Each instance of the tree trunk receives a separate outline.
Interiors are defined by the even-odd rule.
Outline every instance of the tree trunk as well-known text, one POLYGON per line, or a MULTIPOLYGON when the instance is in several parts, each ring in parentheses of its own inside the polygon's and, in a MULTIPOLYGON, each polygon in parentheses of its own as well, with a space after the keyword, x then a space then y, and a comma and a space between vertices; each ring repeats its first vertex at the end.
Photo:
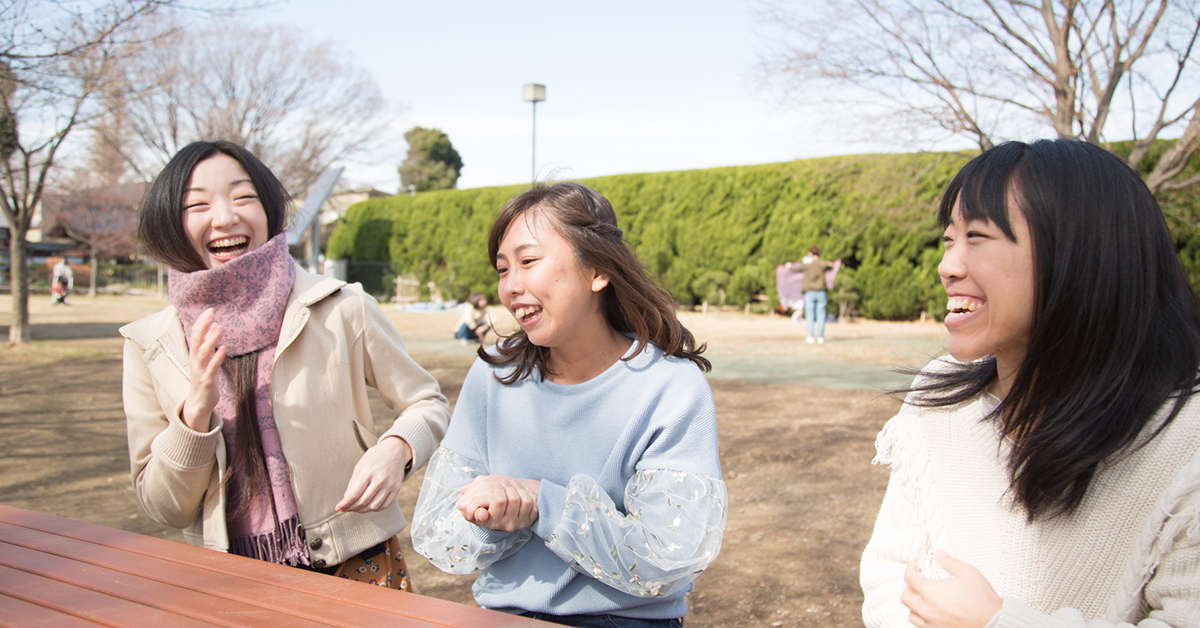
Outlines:
POLYGON ((91 252, 90 266, 91 270, 91 275, 88 296, 91 297, 96 297, 97 276, 98 272, 98 257, 94 248, 91 252))
POLYGON ((9 341, 16 344, 21 344, 30 341, 28 298, 29 298, 29 278, 26 257, 26 230, 17 225, 10 224, 10 262, 12 307, 13 315, 9 332, 9 341))

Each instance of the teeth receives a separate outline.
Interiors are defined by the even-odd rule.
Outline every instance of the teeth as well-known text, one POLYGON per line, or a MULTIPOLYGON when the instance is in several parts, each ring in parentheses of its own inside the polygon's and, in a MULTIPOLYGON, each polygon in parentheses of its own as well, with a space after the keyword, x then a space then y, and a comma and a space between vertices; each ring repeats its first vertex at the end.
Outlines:
POLYGON ((244 236, 239 236, 237 237, 232 237, 219 239, 210 243, 209 248, 221 248, 237 246, 246 244, 249 239, 244 236))
POLYGON ((977 310, 980 306, 980 304, 973 300, 964 298, 949 298, 947 307, 951 311, 961 311, 972 312, 977 310))
POLYGON ((527 317, 541 310, 540 306, 524 306, 517 309, 514 313, 518 319, 522 319, 527 317))

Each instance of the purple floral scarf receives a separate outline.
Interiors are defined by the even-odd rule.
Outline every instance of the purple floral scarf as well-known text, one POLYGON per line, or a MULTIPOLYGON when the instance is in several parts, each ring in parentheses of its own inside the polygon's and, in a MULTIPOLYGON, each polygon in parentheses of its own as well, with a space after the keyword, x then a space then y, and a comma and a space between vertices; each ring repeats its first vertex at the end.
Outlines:
MULTIPOLYGON (((282 450, 271 402, 271 373, 288 295, 295 279, 295 264, 288 253, 285 234, 279 234, 262 246, 214 268, 190 273, 169 270, 168 295, 180 316, 186 338, 199 315, 210 307, 214 309, 215 321, 224 328, 221 342, 230 357, 257 352, 257 383, 255 393, 258 428, 271 488, 260 487, 241 516, 234 517, 235 504, 226 509, 231 553, 281 564, 308 565, 308 557, 286 460, 282 450)), ((227 369, 222 369, 218 381, 219 401, 214 411, 221 421, 228 461, 235 449, 236 417, 232 383, 227 369)), ((239 495, 247 477, 244 469, 231 467, 227 495, 239 495)))

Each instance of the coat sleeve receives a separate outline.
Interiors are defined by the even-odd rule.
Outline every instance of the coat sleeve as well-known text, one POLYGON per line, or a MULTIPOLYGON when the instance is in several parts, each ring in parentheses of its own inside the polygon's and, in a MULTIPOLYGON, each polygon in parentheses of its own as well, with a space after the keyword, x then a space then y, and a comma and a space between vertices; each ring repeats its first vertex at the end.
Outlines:
POLYGON ((415 362, 406 350, 401 336, 372 297, 363 294, 364 361, 368 385, 377 389, 388 406, 397 414, 392 426, 379 437, 397 436, 405 440, 413 450, 413 461, 405 473, 405 481, 416 471, 425 466, 443 438, 449 423, 449 412, 447 400, 441 393, 437 380, 415 362))
POLYGON ((177 529, 184 529, 199 517, 206 491, 217 468, 216 450, 220 441, 220 423, 204 434, 190 429, 181 421, 182 400, 172 408, 162 408, 149 369, 144 360, 145 353, 134 341, 126 339, 124 348, 123 365, 123 404, 127 419, 127 434, 131 465, 131 477, 138 500, 149 517, 158 522, 177 529))

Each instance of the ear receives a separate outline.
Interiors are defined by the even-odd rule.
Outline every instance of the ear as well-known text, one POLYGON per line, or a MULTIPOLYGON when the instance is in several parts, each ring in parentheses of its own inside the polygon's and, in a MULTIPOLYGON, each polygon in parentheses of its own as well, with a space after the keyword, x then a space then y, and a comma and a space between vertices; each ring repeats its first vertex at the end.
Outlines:
POLYGON ((606 287, 607 287, 610 281, 610 276, 606 273, 599 272, 598 270, 592 269, 593 277, 591 284, 591 290, 595 293, 599 293, 606 287))

